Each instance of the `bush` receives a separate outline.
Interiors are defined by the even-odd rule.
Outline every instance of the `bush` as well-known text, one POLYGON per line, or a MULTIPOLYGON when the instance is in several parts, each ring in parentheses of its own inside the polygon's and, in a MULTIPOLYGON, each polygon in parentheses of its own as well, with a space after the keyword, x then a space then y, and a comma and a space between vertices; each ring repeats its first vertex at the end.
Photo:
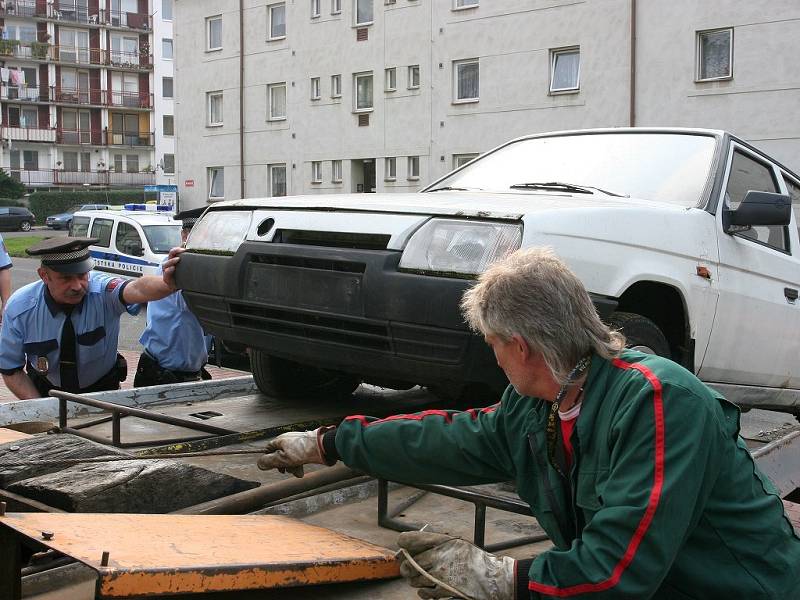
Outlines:
POLYGON ((0 169, 0 197, 7 198, 21 198, 25 192, 25 186, 16 180, 11 178, 4 170, 0 169))
POLYGON ((9 198, 4 198, 0 197, 0 206, 5 207, 26 207, 27 205, 22 201, 9 198))
POLYGON ((134 190, 85 191, 67 192, 33 192, 29 198, 29 207, 36 217, 37 223, 44 224, 47 216, 64 212, 74 205, 89 204, 107 204, 111 205, 145 201, 142 189, 134 190))

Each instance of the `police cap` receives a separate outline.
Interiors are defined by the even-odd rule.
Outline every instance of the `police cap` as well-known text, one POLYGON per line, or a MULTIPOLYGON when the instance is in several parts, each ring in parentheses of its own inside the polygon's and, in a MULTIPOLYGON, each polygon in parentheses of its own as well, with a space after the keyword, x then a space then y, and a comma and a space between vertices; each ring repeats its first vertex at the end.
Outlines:
POLYGON ((174 219, 182 221, 182 227, 186 229, 191 229, 206 209, 206 207, 198 207, 200 208, 191 209, 182 211, 175 215, 174 219))
POLYGON ((67 237, 50 238, 33 245, 26 250, 27 254, 40 259, 42 265, 60 273, 73 274, 85 273, 93 269, 93 262, 90 257, 89 246, 98 242, 98 238, 67 237))

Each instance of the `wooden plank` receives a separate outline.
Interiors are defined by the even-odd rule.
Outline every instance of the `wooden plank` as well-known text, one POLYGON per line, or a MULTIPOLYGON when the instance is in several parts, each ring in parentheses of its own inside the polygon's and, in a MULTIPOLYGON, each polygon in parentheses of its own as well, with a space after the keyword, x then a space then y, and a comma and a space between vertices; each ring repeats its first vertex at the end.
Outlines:
POLYGON ((398 563, 392 551, 329 530, 280 516, 244 515, 140 515, 8 513, 1 522, 22 534, 92 567, 99 572, 98 597, 113 598, 139 595, 248 590, 389 578, 399 576, 398 563), (42 530, 54 532, 53 538, 47 542, 40 539, 42 530), (108 567, 100 565, 103 552, 109 552, 108 567))
POLYGON ((0 444, 12 443, 17 441, 32 437, 31 435, 17 431, 5 428, 0 428, 0 444))

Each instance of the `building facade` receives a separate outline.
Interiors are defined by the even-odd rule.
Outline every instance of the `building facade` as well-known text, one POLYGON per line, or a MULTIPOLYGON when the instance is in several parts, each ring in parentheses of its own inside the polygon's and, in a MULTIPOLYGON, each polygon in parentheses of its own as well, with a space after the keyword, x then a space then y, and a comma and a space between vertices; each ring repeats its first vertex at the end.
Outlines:
POLYGON ((139 187, 156 183, 163 174, 158 162, 166 151, 174 156, 174 148, 157 152, 156 136, 162 124, 155 118, 154 70, 162 61, 161 39, 171 27, 163 25, 150 0, 2 0, 0 6, 0 166, 30 188, 139 187), (154 50, 154 21, 159 27, 159 47, 154 50))
POLYGON ((730 0, 660 2, 654 0, 175 0, 177 180, 184 208, 216 200, 302 194, 416 190, 459 165, 509 139, 530 133, 593 127, 646 126, 685 126, 727 129, 771 153, 792 168, 800 169, 800 77, 791 60, 800 54, 800 5, 792 0, 746 3, 730 0))

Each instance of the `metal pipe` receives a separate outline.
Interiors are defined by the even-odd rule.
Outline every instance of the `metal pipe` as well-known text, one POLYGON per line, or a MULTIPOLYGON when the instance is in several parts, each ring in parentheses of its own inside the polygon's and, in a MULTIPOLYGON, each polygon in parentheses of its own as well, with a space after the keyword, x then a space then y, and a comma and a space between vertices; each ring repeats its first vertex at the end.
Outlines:
POLYGON ((629 126, 633 128, 636 124, 636 46, 637 24, 637 0, 630 0, 630 63, 629 86, 629 126))
MULTIPOLYGON (((124 406, 62 391, 53 390, 49 393, 60 400, 60 405, 66 406, 65 400, 127 415, 134 416, 153 421, 183 427, 214 434, 223 435, 237 433, 232 430, 216 427, 203 423, 166 415, 147 410, 124 406)), ((66 410, 59 416, 59 423, 63 428, 66 424, 66 410)))
POLYGON ((364 473, 347 467, 340 463, 332 467, 321 469, 308 474, 301 478, 291 478, 221 498, 209 501, 175 511, 173 514, 244 514, 262 507, 266 504, 281 499, 338 482, 362 477, 364 473))
POLYGON ((240 164, 240 198, 246 198, 245 156, 244 154, 245 142, 244 137, 245 107, 244 94, 245 90, 244 83, 245 68, 244 59, 244 48, 245 44, 244 25, 244 4, 243 0, 239 0, 239 37, 240 45, 239 68, 239 142, 240 164))

